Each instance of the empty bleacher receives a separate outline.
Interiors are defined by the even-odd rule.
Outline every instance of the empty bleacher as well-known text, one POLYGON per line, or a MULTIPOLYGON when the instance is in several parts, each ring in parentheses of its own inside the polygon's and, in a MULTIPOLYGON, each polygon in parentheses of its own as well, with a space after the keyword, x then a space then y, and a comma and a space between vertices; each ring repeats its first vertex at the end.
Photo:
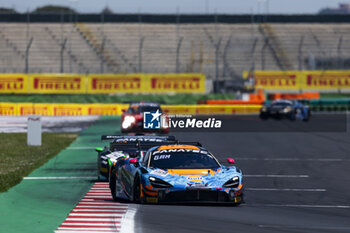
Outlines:
POLYGON ((26 71, 26 49, 31 38, 33 39, 28 55, 28 72, 37 73, 53 72, 80 73, 133 73, 137 72, 154 73, 201 72, 213 79, 240 78, 243 70, 259 69, 272 70, 295 69, 311 69, 308 58, 323 59, 348 59, 349 54, 350 28, 349 24, 244 24, 158 24, 128 23, 63 23, 0 23, 0 72, 10 73, 26 71))

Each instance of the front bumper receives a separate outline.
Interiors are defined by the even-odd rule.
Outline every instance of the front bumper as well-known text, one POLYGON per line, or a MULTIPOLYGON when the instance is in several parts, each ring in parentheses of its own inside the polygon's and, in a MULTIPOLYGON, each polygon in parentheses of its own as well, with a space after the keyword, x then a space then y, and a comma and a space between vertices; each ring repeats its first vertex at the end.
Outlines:
POLYGON ((242 185, 238 191, 232 189, 228 190, 229 189, 223 190, 204 189, 198 188, 200 189, 175 190, 163 189, 153 189, 150 187, 145 187, 145 185, 142 189, 142 194, 145 202, 148 203, 226 203, 239 204, 244 202, 243 197, 243 190, 242 185))
POLYGON ((289 118, 293 115, 293 112, 289 111, 291 112, 281 112, 278 111, 274 112, 260 112, 260 115, 258 115, 262 118, 266 118, 270 117, 275 118, 280 118, 284 117, 289 118))

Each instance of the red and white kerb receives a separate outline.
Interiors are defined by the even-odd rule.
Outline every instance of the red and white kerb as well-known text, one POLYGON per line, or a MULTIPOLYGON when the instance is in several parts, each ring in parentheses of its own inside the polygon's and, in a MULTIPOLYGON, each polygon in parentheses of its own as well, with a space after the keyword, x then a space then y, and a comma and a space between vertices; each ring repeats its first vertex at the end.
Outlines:
POLYGON ((128 204, 123 204, 113 201, 108 184, 107 182, 99 182, 94 184, 88 192, 72 211, 69 214, 64 222, 56 229, 55 233, 77 233, 86 232, 90 233, 97 232, 95 233, 106 232, 119 232, 121 228, 121 223, 122 219, 126 213, 128 208, 128 204))

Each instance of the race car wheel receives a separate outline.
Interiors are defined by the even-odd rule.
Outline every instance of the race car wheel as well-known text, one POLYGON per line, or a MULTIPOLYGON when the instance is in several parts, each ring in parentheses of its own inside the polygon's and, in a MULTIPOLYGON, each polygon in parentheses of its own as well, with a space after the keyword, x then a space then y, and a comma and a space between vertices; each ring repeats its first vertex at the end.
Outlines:
POLYGON ((304 117, 303 120, 304 121, 306 122, 309 121, 311 114, 311 112, 308 108, 307 112, 304 117))
POLYGON ((268 118, 268 115, 266 114, 264 114, 260 113, 259 115, 260 119, 265 120, 269 119, 268 118))
POLYGON ((133 196, 134 202, 141 204, 145 203, 144 202, 144 198, 141 195, 141 185, 140 178, 138 177, 136 177, 134 182, 133 189, 133 196))
POLYGON ((294 110, 296 111, 292 111, 289 115, 289 116, 290 121, 295 121, 296 120, 296 116, 300 113, 298 111, 300 110, 294 110))
POLYGON ((116 174, 115 176, 116 172, 114 169, 111 174, 111 176, 109 180, 109 186, 111 191, 111 195, 112 195, 114 201, 118 201, 120 200, 116 195, 116 181, 117 183, 116 174))

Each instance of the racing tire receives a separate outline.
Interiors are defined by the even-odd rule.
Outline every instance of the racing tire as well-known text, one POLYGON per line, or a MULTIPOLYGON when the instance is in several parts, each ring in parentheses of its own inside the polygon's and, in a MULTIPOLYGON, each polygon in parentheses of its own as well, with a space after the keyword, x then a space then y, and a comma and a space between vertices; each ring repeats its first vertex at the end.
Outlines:
POLYGON ((268 115, 266 114, 261 114, 260 112, 259 117, 261 120, 267 120, 268 119, 268 115))
POLYGON ((308 109, 306 116, 303 118, 304 123, 305 122, 309 121, 311 115, 311 111, 308 109))
POLYGON ((138 175, 135 179, 133 187, 133 198, 134 202, 139 204, 143 204, 145 203, 144 199, 141 195, 141 185, 140 178, 138 175))
POLYGON ((116 170, 113 170, 110 177, 109 182, 109 186, 111 191, 111 195, 112 195, 114 201, 120 201, 120 197, 119 199, 116 195, 116 170))
POLYGON ((289 114, 289 117, 290 121, 295 121, 296 119, 297 112, 295 111, 293 111, 293 112, 289 114))

